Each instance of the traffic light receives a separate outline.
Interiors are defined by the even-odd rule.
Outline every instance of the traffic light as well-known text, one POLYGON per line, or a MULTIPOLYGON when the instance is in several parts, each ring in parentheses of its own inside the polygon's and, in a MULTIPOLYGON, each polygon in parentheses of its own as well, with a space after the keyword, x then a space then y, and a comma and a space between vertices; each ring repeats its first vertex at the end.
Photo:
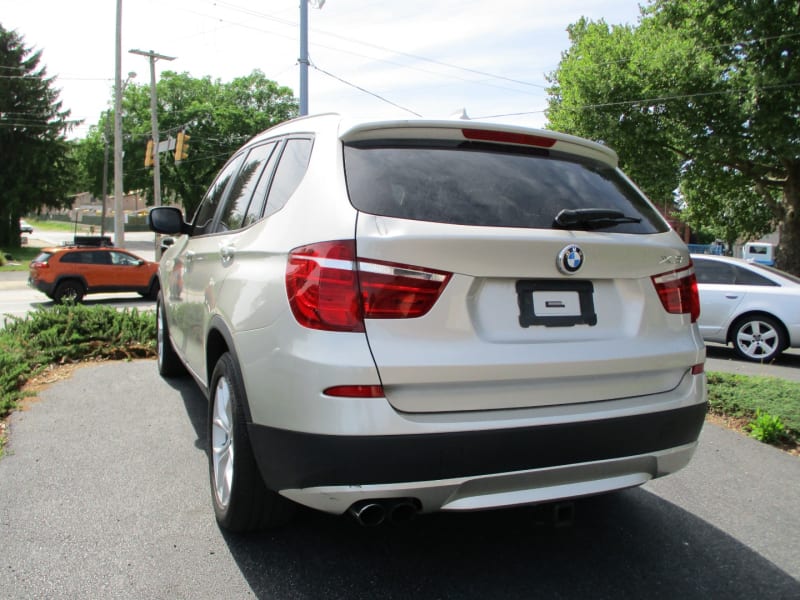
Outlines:
POLYGON ((176 163, 180 162, 188 157, 189 144, 187 142, 191 138, 182 131, 178 133, 177 138, 174 155, 176 163))
POLYGON ((147 167, 153 166, 154 162, 154 144, 152 139, 147 142, 145 157, 144 160, 144 166, 147 167))

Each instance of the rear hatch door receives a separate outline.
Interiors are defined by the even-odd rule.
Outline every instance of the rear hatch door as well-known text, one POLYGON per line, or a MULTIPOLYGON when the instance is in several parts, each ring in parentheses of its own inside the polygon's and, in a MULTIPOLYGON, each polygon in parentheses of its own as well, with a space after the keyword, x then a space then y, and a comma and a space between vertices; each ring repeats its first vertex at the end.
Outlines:
POLYGON ((614 155, 602 147, 568 138, 509 137, 511 132, 502 130, 499 141, 491 141, 492 129, 469 130, 441 126, 433 129, 389 128, 383 131, 353 132, 345 141, 345 164, 350 200, 359 211, 356 232, 357 254, 365 269, 374 263, 451 274, 442 294, 426 314, 413 318, 366 318, 366 334, 389 402, 399 410, 409 412, 471 411, 573 404, 661 393, 676 388, 692 365, 702 361, 702 351, 687 314, 667 314, 651 277, 689 266, 687 251, 654 208, 616 168, 614 155))

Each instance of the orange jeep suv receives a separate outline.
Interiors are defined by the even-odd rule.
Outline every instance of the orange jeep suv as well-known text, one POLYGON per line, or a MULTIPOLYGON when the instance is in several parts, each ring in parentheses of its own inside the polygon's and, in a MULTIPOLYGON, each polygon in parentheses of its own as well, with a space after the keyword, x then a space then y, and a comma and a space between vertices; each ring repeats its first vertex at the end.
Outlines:
POLYGON ((116 292, 136 292, 145 297, 155 299, 159 291, 159 281, 157 275, 158 263, 145 260, 123 249, 104 246, 78 246, 67 246, 43 248, 41 253, 31 261, 28 285, 44 293, 56 302, 62 302, 68 298, 79 303, 86 294, 116 292))

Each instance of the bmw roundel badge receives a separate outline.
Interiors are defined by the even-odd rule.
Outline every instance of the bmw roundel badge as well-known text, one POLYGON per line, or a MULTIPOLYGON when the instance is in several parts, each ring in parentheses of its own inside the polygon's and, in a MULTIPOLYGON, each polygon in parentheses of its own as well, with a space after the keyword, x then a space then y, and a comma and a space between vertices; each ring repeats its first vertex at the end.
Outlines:
POLYGON ((557 258, 557 266, 560 271, 567 275, 573 275, 580 269, 584 262, 584 254, 580 247, 576 245, 569 245, 562 249, 557 258))

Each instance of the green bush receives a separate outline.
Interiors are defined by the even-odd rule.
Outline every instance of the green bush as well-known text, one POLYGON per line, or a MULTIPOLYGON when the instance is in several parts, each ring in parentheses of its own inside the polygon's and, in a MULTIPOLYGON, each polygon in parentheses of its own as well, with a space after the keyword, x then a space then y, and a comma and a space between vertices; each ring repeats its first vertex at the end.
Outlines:
POLYGON ((782 440, 786 434, 784 425, 780 417, 768 414, 757 408, 755 417, 748 425, 750 432, 750 436, 762 442, 770 444, 774 444, 782 440))

